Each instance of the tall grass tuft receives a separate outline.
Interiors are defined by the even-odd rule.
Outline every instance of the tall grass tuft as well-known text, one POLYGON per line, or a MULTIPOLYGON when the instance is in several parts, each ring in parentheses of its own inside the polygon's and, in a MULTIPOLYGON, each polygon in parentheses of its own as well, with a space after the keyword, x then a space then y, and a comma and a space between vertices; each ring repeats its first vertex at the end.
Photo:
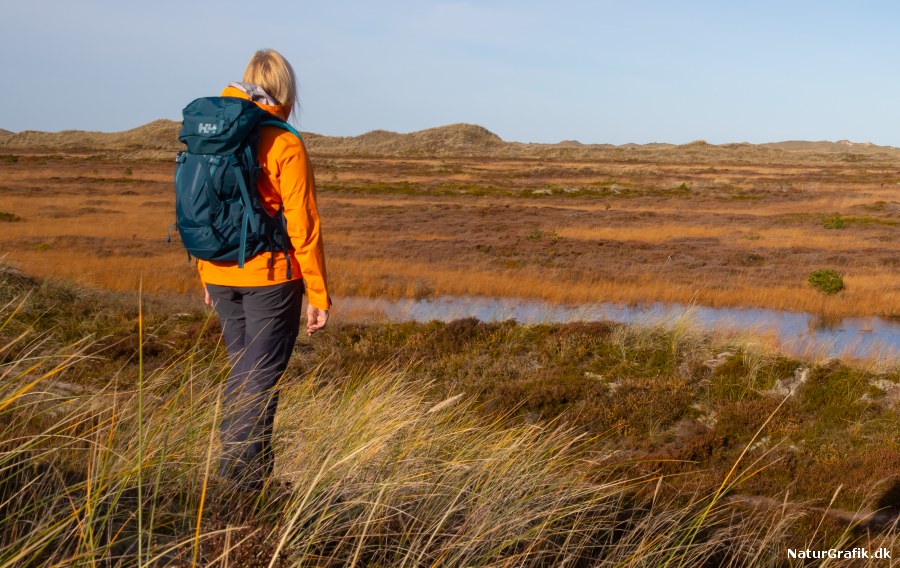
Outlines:
MULTIPOLYGON (((93 349, 103 338, 58 342, 53 330, 39 331, 21 320, 32 299, 20 296, 0 310, 0 566, 311 566, 558 566, 741 566, 778 560, 800 515, 795 509, 760 508, 731 496, 738 484, 766 465, 763 458, 738 462, 720 483, 692 493, 666 491, 671 479, 632 467, 627 457, 559 420, 528 424, 504 415, 486 415, 471 398, 457 394, 435 400, 432 385, 410 379, 401 368, 377 367, 324 381, 318 368, 285 377, 276 424, 276 468, 270 484, 259 494, 247 495, 214 475, 212 464, 218 452, 216 431, 221 385, 228 366, 222 350, 199 341, 150 360, 141 355, 109 376, 84 381, 83 366, 95 367, 104 355, 93 349)), ((686 329, 671 336, 671 350, 690 349, 694 340, 686 329)), ((651 338, 624 337, 623 353, 651 338)))

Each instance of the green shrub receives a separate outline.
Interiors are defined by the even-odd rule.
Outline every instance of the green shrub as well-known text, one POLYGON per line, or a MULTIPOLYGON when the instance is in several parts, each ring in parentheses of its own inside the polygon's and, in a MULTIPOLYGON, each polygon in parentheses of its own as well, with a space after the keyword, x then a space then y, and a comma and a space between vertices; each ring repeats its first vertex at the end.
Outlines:
POLYGON ((820 269, 810 273, 807 280, 809 284, 824 294, 834 294, 840 291, 845 287, 841 275, 834 270, 830 269, 820 269))
POLYGON ((127 176, 131 176, 133 175, 133 171, 131 167, 126 167, 124 171, 124 175, 127 176))
POLYGON ((3 158, 3 162, 9 164, 16 163, 19 161, 18 160, 17 156, 13 155, 4 155, 3 158))
POLYGON ((838 213, 834 213, 832 216, 826 217, 823 221, 823 227, 827 229, 844 229, 846 226, 846 222, 842 216, 838 213))
POLYGON ((0 222, 16 222, 21 221, 21 217, 13 213, 5 212, 0 211, 0 222))
POLYGON ((561 239, 562 237, 558 235, 555 231, 541 231, 540 229, 536 229, 525 238, 533 240, 538 240, 543 238, 547 238, 552 241, 556 241, 561 239))

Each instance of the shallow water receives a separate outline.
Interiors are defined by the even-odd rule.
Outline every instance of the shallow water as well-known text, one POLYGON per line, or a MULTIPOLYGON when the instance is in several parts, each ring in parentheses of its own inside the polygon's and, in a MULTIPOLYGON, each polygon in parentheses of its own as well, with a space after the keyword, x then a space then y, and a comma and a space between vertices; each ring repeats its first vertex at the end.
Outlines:
POLYGON ((763 335, 772 335, 786 352, 796 355, 818 354, 835 357, 900 359, 900 319, 873 317, 855 317, 832 321, 824 321, 810 313, 751 308, 716 308, 656 303, 634 306, 606 303, 592 303, 575 305, 555 304, 534 300, 506 298, 445 296, 431 299, 398 299, 392 300, 352 297, 335 300, 335 304, 345 319, 428 322, 432 320, 447 321, 470 317, 489 322, 513 319, 523 324, 546 323, 563 323, 577 321, 609 321, 650 325, 687 317, 704 328, 735 332, 751 331, 763 335))

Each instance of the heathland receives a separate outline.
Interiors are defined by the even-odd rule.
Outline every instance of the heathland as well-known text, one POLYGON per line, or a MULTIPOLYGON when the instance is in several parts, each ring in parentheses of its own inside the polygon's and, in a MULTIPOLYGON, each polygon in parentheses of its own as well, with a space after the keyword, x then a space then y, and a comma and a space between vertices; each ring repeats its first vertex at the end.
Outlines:
MULTIPOLYGON (((699 332, 687 320, 649 329, 602 323, 528 326, 462 320, 450 323, 356 324, 334 321, 326 332, 299 341, 285 377, 276 428, 276 469, 272 485, 251 504, 212 476, 217 452, 216 423, 226 362, 215 321, 198 308, 182 311, 163 299, 79 287, 56 280, 37 280, 4 265, 0 279, 0 566, 138 565, 283 566, 464 566, 794 566, 787 549, 898 549, 900 451, 900 371, 880 363, 850 366, 835 360, 799 360, 786 357, 747 336, 726 338, 699 332)), ((857 567, 857 560, 832 564, 857 567)))
MULTIPOLYGON (((506 143, 479 126, 457 125, 408 134, 374 132, 350 139, 305 134, 316 169, 334 296, 421 297, 446 294, 527 297, 558 301, 680 302, 714 306, 753 306, 814 312, 826 316, 863 315, 894 316, 900 312, 900 259, 897 238, 900 221, 900 150, 849 143, 809 143, 708 145, 586 146, 571 142, 553 145, 506 143), (842 275, 844 287, 838 294, 824 295, 808 283, 810 273, 830 269, 842 275)), ((141 273, 154 275, 145 284, 151 292, 195 292, 197 282, 177 245, 167 245, 162 238, 174 219, 171 183, 177 124, 161 120, 127 133, 24 133, 0 136, 2 215, 0 242, 12 260, 39 276, 65 275, 87 285, 133 290, 141 273)))
MULTIPOLYGON (((791 358, 750 335, 726 337, 698 330, 688 318, 648 329, 604 322, 525 326, 511 322, 353 323, 336 316, 326 332, 298 342, 284 382, 277 431, 275 482, 250 509, 209 474, 216 455, 215 421, 225 361, 215 322, 200 305, 196 275, 179 246, 163 239, 174 218, 171 185, 176 125, 162 121, 125 133, 0 133, 0 240, 5 254, 0 279, 0 567, 26 565, 447 565, 794 566, 787 549, 897 548, 900 507, 900 372, 892 362, 791 358)), ((808 310, 826 315, 896 315, 900 307, 896 227, 900 220, 900 154, 894 149, 848 144, 586 146, 509 144, 479 127, 459 125, 405 135, 381 132, 346 139, 306 135, 316 171, 334 296, 496 295, 570 301, 674 301, 808 310), (809 286, 808 274, 821 268, 838 271, 846 288, 829 296, 809 286)))

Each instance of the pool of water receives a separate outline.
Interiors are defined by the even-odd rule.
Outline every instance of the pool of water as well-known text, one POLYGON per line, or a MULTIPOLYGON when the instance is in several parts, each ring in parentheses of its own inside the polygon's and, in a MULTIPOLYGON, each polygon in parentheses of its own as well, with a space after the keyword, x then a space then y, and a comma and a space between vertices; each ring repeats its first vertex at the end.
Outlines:
POLYGON ((545 323, 563 323, 577 321, 609 321, 650 325, 687 317, 706 329, 741 332, 745 331, 773 335, 786 352, 797 355, 820 354, 830 356, 900 360, 900 318, 854 317, 837 320, 823 320, 813 314, 754 308, 716 308, 657 303, 633 306, 608 303, 593 303, 573 305, 557 304, 534 300, 509 298, 443 296, 429 299, 380 299, 353 297, 337 299, 335 315, 342 314, 345 319, 425 322, 433 320, 448 321, 471 317, 487 322, 503 321, 512 319, 524 324, 545 323))

